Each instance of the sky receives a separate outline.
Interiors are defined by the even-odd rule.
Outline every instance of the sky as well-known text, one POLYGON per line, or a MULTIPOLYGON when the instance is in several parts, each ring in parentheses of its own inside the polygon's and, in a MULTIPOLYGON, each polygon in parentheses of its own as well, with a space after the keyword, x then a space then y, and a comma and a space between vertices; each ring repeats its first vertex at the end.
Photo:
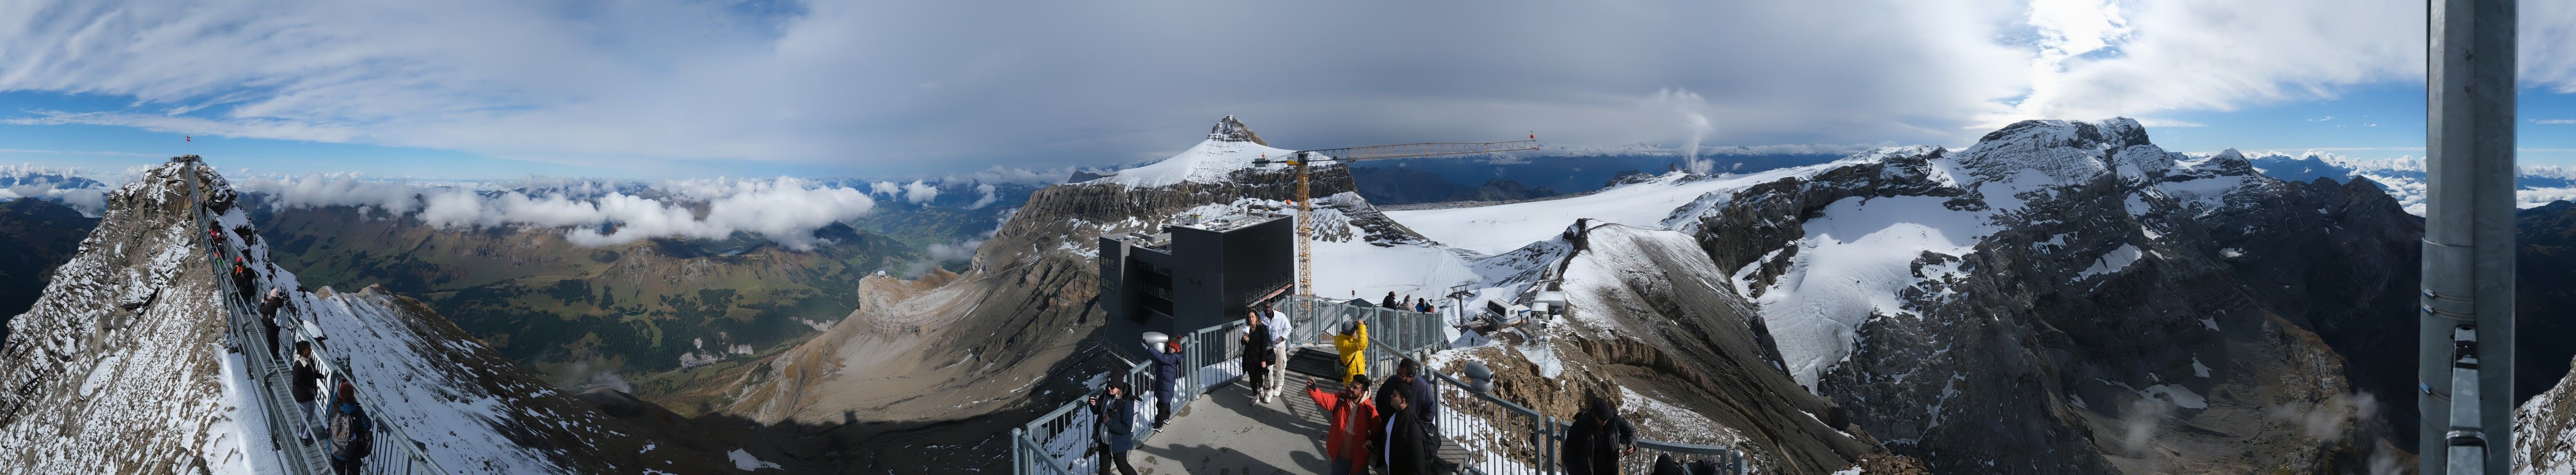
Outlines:
MULTIPOLYGON (((1561 146, 1875 144, 1965 145, 1992 128, 2021 119, 2139 118, 2169 151, 2322 149, 2369 159, 2422 154, 2424 3, 2388 0, 1863 0, 1812 2, 810 2, 787 0, 460 0, 429 2, 189 0, 0 0, 0 162, 115 170, 194 152, 229 170, 450 178, 545 176, 670 179, 722 176, 928 176, 1005 167, 1041 170, 1135 163, 1191 147, 1218 116, 1237 115, 1277 147, 1314 149, 1385 143, 1506 140, 1529 134, 1561 146)), ((2522 2, 2520 159, 2526 164, 2576 166, 2576 1, 2522 2)))

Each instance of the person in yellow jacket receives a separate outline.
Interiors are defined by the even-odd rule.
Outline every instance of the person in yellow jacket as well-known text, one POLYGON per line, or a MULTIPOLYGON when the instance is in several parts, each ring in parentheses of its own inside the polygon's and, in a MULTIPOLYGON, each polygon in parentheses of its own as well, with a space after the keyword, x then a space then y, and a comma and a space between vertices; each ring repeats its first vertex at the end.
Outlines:
POLYGON ((1341 333, 1333 338, 1334 346, 1338 352, 1341 366, 1347 369, 1341 381, 1344 386, 1350 385, 1354 376, 1364 374, 1366 366, 1364 352, 1368 345, 1366 323, 1355 320, 1344 325, 1341 333))

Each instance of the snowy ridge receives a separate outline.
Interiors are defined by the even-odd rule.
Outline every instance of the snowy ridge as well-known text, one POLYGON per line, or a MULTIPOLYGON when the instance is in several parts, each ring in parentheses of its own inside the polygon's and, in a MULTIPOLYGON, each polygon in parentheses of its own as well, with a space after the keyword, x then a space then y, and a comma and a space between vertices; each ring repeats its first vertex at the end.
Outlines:
MULTIPOLYGON (((32 312, 12 320, 13 330, 0 358, 0 436, 0 473, 276 473, 281 469, 266 419, 292 416, 263 414, 250 375, 242 374, 243 358, 274 358, 264 352, 228 351, 226 298, 210 261, 207 230, 197 227, 187 180, 201 181, 224 255, 241 256, 258 288, 299 289, 295 274, 274 264, 268 243, 250 225, 246 210, 223 178, 196 164, 175 162, 147 170, 112 195, 107 220, 82 243, 82 251, 64 266, 32 312)), ((619 421, 609 420, 526 375, 418 302, 372 290, 341 294, 325 288, 315 292, 294 291, 279 316, 300 323, 302 334, 325 336, 314 350, 345 370, 369 412, 389 437, 405 436, 441 467, 473 473, 583 473, 655 470, 690 472, 722 460, 669 449, 653 455, 682 456, 680 461, 639 462, 632 446, 652 446, 619 421)))
POLYGON ((1209 137, 1198 145, 1156 163, 1123 170, 1093 181, 1115 183, 1138 188, 1164 187, 1184 183, 1222 183, 1228 181, 1234 172, 1247 169, 1284 170, 1287 166, 1280 163, 1256 166, 1255 161, 1266 158, 1275 160, 1292 156, 1295 151, 1270 147, 1260 141, 1231 116, 1227 116, 1213 128, 1209 137))
MULTIPOLYGON (((1735 272, 1734 291, 1755 299, 1795 379, 1813 389, 1817 376, 1851 353, 1858 326, 1871 317, 1914 315, 1906 294, 1942 295, 1949 291, 1940 283, 1960 276, 1959 261, 1997 231, 2047 214, 2027 212, 2034 202, 2055 201, 2070 189, 2111 185, 2127 195, 2134 213, 2199 218, 2243 199, 2245 190, 2280 184, 2257 174, 2239 153, 2195 157, 2166 152, 2148 142, 2143 128, 2131 119, 2115 118, 2094 123, 2070 121, 2026 121, 1993 132, 1975 145, 1955 152, 1924 146, 1878 148, 1830 163, 1740 175, 1669 174, 1572 198, 1483 207, 1401 211, 1386 213, 1432 240, 1478 253, 1497 254, 1555 237, 1575 218, 1696 234, 1702 224, 1747 200, 1778 199, 1749 193, 1795 194, 1816 187, 1872 188, 1880 191, 1842 198, 1816 209, 1815 217, 1791 224, 1801 231, 1785 246, 1735 272), (1793 187, 1757 192, 1753 188, 1785 182, 1793 187)), ((2085 260, 2102 264, 2071 279, 2117 272, 2139 258, 2106 248, 2089 252, 2085 260)))
POLYGON ((2515 452, 2513 456, 2513 472, 2518 475, 2576 475, 2576 378, 2564 378, 2550 389, 2522 403, 2514 414, 2515 452))
POLYGON ((254 455, 266 453, 267 436, 244 431, 258 426, 258 414, 234 394, 247 381, 236 356, 225 354, 223 317, 215 312, 220 298, 204 267, 203 254, 192 244, 185 204, 171 194, 183 186, 179 168, 163 165, 151 175, 110 192, 102 226, 82 242, 82 251, 61 267, 34 308, 11 321, 12 331, 0 358, 0 430, 0 473, 255 473, 254 455))

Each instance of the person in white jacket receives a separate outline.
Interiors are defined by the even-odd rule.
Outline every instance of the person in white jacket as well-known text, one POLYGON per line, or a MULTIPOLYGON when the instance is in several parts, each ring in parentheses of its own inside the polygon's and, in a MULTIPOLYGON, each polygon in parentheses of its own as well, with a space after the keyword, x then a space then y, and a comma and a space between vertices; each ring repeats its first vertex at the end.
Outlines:
POLYGON ((1261 402, 1266 403, 1278 397, 1284 376, 1289 348, 1288 340, 1293 331, 1290 320, 1284 313, 1264 308, 1264 324, 1270 328, 1272 359, 1272 363, 1268 369, 1270 373, 1261 390, 1261 402))

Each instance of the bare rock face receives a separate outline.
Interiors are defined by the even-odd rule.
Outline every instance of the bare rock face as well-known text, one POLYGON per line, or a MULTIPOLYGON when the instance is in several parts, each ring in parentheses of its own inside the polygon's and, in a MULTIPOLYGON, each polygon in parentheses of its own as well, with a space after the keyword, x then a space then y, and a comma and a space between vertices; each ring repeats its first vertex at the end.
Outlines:
POLYGON ((228 376, 224 321, 206 250, 190 240, 195 231, 185 192, 188 179, 220 181, 210 174, 182 175, 195 169, 168 163, 112 193, 100 227, 81 243, 81 250, 61 268, 31 310, 9 322, 13 329, 0 353, 0 471, 39 473, 192 473, 240 463, 242 409, 227 393, 228 376))
POLYGON ((1212 127, 1206 139, 1231 142, 1247 142, 1267 146, 1267 143, 1233 116, 1229 115, 1224 117, 1212 127))
MULTIPOLYGON (((274 358, 266 353, 240 351, 228 338, 224 296, 210 254, 219 247, 242 258, 258 288, 297 289, 293 271, 278 266, 225 180, 191 158, 155 167, 112 194, 103 224, 82 241, 79 253, 60 269, 33 311, 11 322, 15 329, 0 350, 0 471, 38 473, 188 473, 256 471, 274 459, 273 442, 295 443, 291 436, 268 433, 263 410, 244 367, 248 358, 274 358), (215 241, 196 223, 194 203, 204 203, 224 237, 215 241), (192 201, 189 189, 206 190, 192 201)), ((659 432, 610 418, 551 389, 414 300, 371 287, 357 292, 292 291, 280 316, 310 323, 328 337, 315 345, 371 400, 370 416, 442 467, 514 473, 719 473, 724 450, 703 439, 703 431, 659 432)))
POLYGON ((2522 403, 2514 416, 2514 474, 2561 474, 2576 473, 2576 378, 2563 378, 2551 389, 2522 403))
POLYGON ((2279 182, 2259 175, 2237 153, 2187 157, 2157 149, 2133 120, 2099 122, 2031 121, 2004 127, 1968 149, 1889 148, 1837 168, 1747 189, 1721 200, 1699 218, 1699 243, 1720 268, 1735 269, 1740 291, 1760 306, 1801 384, 1849 409, 1855 422, 1898 454, 1916 457, 1939 473, 2338 473, 2393 454, 2378 439, 2381 406, 2353 380, 2356 372, 2321 332, 2361 342, 2359 327, 2384 328, 2372 317, 2317 323, 2362 305, 2330 302, 2282 289, 2281 267, 2322 269, 2355 296, 2375 292, 2404 277, 2391 258, 2327 261, 2390 252, 2408 228, 2383 194, 2279 182), (1810 302, 1851 302, 1836 289, 1884 287, 1892 301, 1815 310, 1810 302), (2375 229, 2336 233, 2328 221, 2344 214, 2375 229), (1886 253, 1918 244, 1910 259, 1886 253))

